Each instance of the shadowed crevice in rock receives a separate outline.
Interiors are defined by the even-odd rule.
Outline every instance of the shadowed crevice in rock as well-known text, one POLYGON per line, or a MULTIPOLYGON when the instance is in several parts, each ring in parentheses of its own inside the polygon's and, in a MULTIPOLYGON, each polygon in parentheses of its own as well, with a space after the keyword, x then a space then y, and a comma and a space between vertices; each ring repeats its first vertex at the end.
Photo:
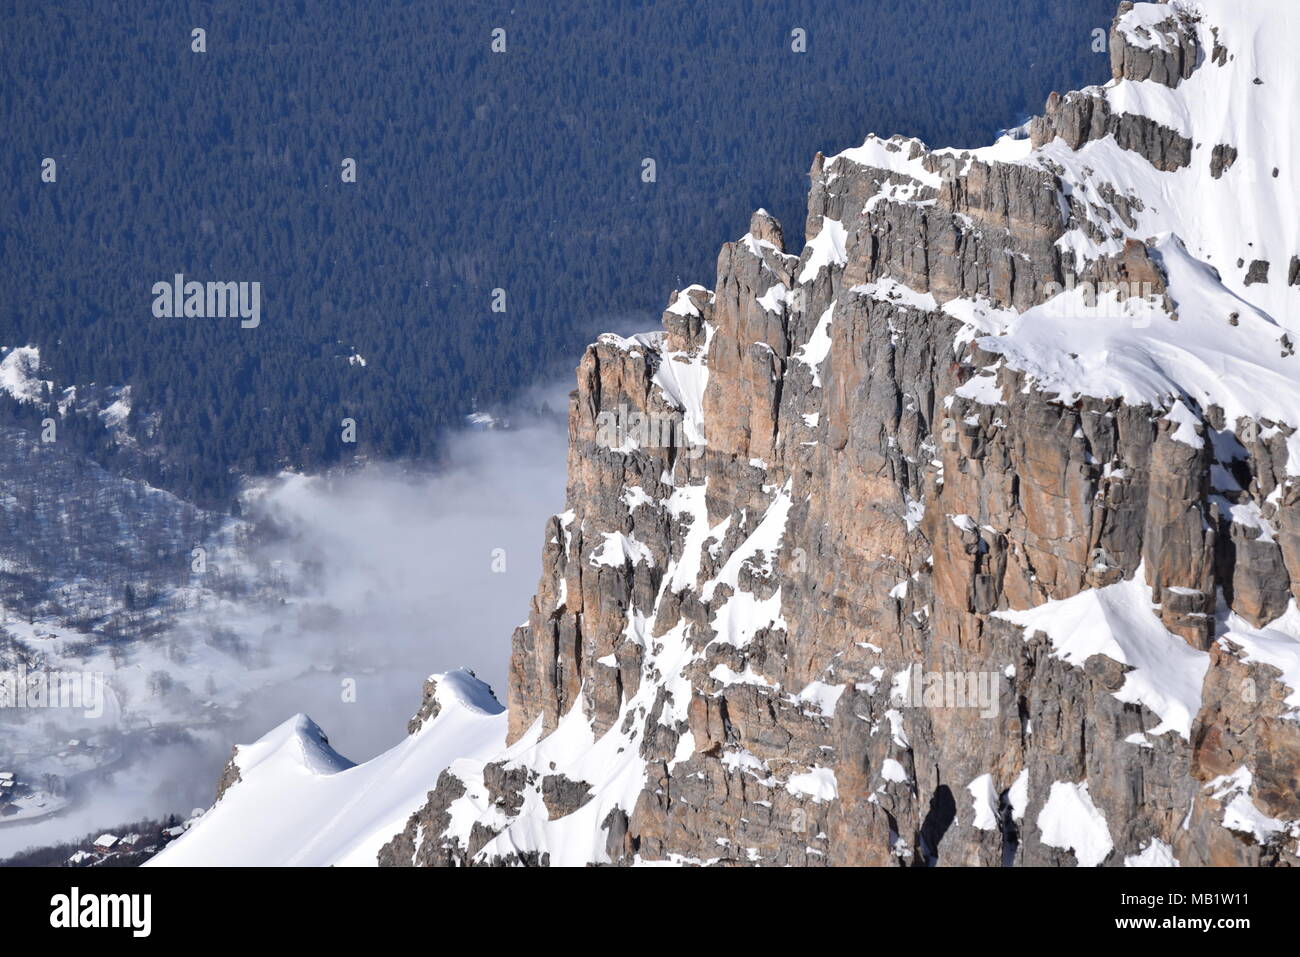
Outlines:
POLYGON ((941 785, 931 796, 928 810, 921 826, 920 837, 922 854, 927 865, 935 866, 939 863, 942 840, 958 815, 956 805, 951 789, 946 785, 941 785))

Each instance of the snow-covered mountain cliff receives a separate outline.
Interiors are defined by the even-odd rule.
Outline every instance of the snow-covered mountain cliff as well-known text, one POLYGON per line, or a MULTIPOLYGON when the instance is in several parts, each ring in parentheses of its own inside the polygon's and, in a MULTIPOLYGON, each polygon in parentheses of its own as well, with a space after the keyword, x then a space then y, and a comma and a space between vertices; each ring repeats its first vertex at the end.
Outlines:
POLYGON ((931 150, 915 139, 879 139, 813 162, 804 251, 787 254, 780 224, 760 210, 741 239, 722 247, 713 290, 695 286, 675 295, 658 333, 603 337, 584 354, 571 400, 568 503, 546 529, 543 575, 527 623, 515 632, 507 712, 466 672, 432 678, 410 738, 365 766, 349 767, 302 716, 234 755, 216 806, 155 863, 590 863, 1242 865, 1300 863, 1300 469, 1300 134, 1293 119, 1300 92, 1300 8, 1288 0, 1177 0, 1121 6, 1110 35, 1111 83, 1051 98, 1023 136, 976 150, 931 150))

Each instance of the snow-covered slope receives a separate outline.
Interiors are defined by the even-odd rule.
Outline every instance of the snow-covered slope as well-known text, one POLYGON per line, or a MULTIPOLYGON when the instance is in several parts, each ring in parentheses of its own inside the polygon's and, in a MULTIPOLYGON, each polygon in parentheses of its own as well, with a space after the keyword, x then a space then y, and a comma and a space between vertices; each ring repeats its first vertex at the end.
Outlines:
POLYGON ((155 866, 279 866, 374 865, 379 848, 399 830, 446 766, 461 758, 492 754, 505 745, 505 713, 488 686, 465 670, 434 676, 438 715, 395 747, 359 766, 332 750, 323 731, 306 715, 295 715, 251 745, 237 747, 231 763, 239 776, 197 824, 148 863, 155 866))
MULTIPOLYGON (((1300 32, 1300 6, 1287 0, 1176 0, 1169 4, 1140 4, 1118 22, 1131 43, 1151 43, 1135 31, 1174 13, 1191 16, 1203 58, 1191 75, 1172 88, 1154 79, 1111 81, 1101 91, 1116 112, 1145 116, 1193 140, 1190 165, 1168 173, 1157 170, 1134 153, 1116 147, 1113 137, 1091 142, 1074 152, 1058 141, 1043 148, 1040 157, 1064 165, 1066 179, 1100 208, 1110 205, 1092 187, 1108 180, 1141 199, 1144 208, 1133 211, 1134 225, 1112 220, 1126 237, 1142 239, 1172 232, 1183 242, 1191 256, 1220 270, 1224 287, 1291 328, 1298 322, 1293 292, 1287 287, 1287 264, 1300 248, 1300 127, 1294 121, 1300 97, 1300 71, 1295 68, 1295 44, 1300 32), (1247 268, 1253 259, 1271 262, 1269 283, 1245 285, 1247 268), (1216 177, 1211 160, 1215 146, 1235 149, 1235 160, 1216 177)), ((1084 255, 1096 255, 1096 244, 1081 239, 1077 250, 1084 255)), ((1115 237, 1102 246, 1115 253, 1123 242, 1115 237)))

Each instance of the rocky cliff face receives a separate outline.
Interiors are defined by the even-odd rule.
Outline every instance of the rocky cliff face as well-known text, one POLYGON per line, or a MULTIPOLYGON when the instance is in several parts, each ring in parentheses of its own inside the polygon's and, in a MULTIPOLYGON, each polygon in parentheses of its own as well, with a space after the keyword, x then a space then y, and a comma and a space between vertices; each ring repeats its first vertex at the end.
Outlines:
POLYGON ((1300 253, 1295 201, 1300 159, 1285 111, 1297 92, 1283 53, 1300 31, 1286 4, 1182 3, 1122 5, 1110 34, 1111 84, 1051 98, 1024 137, 974 151, 937 150, 900 136, 813 161, 803 252, 787 252, 781 226, 760 210, 741 239, 722 247, 713 288, 677 292, 656 334, 602 338, 585 352, 571 399, 568 505, 545 529, 544 570, 528 621, 514 636, 506 749, 454 762, 379 859, 384 864, 699 862, 816 865, 1297 864, 1300 821, 1300 364, 1291 345, 1300 329, 1300 290, 1280 266, 1300 253))

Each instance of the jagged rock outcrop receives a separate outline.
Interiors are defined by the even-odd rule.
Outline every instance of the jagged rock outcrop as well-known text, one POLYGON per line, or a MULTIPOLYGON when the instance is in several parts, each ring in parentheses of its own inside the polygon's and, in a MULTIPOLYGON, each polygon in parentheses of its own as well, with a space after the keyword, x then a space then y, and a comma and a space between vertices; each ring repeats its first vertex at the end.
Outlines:
MULTIPOLYGON (((1196 28, 1194 12, 1173 6, 1166 6, 1164 10, 1153 10, 1156 4, 1141 4, 1145 17, 1130 17, 1136 5, 1131 0, 1120 3, 1115 23, 1110 32, 1109 48, 1112 73, 1115 78, 1135 81, 1150 80, 1174 88, 1183 80, 1190 78, 1203 55, 1196 28)), ((1215 42, 1214 47, 1215 58, 1226 57, 1227 50, 1215 42)))
POLYGON ((226 791, 241 780, 240 770, 236 761, 238 750, 236 747, 232 752, 231 757, 223 768, 218 780, 215 797, 215 801, 219 801, 226 791))
MULTIPOLYGON (((1104 97, 1084 92, 1050 97, 1043 116, 1034 118, 1030 125, 1030 137, 1034 146, 1044 145, 1056 137, 1063 139, 1072 150, 1079 150, 1085 143, 1111 136, 1122 149, 1133 151, 1147 158, 1157 170, 1169 172, 1188 165, 1191 159, 1192 141, 1174 130, 1144 116, 1127 113, 1115 114, 1104 97)), ((1216 157, 1215 172, 1230 164, 1226 156, 1232 147, 1223 146, 1216 157)))
POLYGON ((1237 143, 1223 146, 1113 104, 1124 82, 1187 91, 1199 69, 1228 84, 1261 69, 1246 29, 1181 2, 1122 6, 1111 34, 1112 85, 1052 99, 1025 139, 977 151, 930 151, 917 140, 870 138, 862 147, 813 161, 803 253, 786 253, 783 228, 760 210, 743 238, 722 248, 712 292, 696 286, 675 295, 658 334, 603 337, 583 355, 571 400, 568 508, 547 523, 541 580, 527 623, 514 634, 506 752, 450 768, 379 859, 386 864, 548 863, 893 864, 1296 864, 1300 826, 1300 611, 1299 361, 1289 351, 1300 293, 1227 267, 1237 246, 1278 246, 1246 213, 1236 239, 1205 231, 1195 202, 1240 203, 1237 175, 1277 164, 1237 143), (1172 185, 1170 197, 1142 192, 1153 176, 1172 185))
POLYGON ((422 691, 422 697, 420 706, 417 711, 407 723, 407 733, 413 735, 423 727, 425 723, 431 721, 439 715, 441 706, 437 694, 437 676, 430 676, 425 682, 422 691))

